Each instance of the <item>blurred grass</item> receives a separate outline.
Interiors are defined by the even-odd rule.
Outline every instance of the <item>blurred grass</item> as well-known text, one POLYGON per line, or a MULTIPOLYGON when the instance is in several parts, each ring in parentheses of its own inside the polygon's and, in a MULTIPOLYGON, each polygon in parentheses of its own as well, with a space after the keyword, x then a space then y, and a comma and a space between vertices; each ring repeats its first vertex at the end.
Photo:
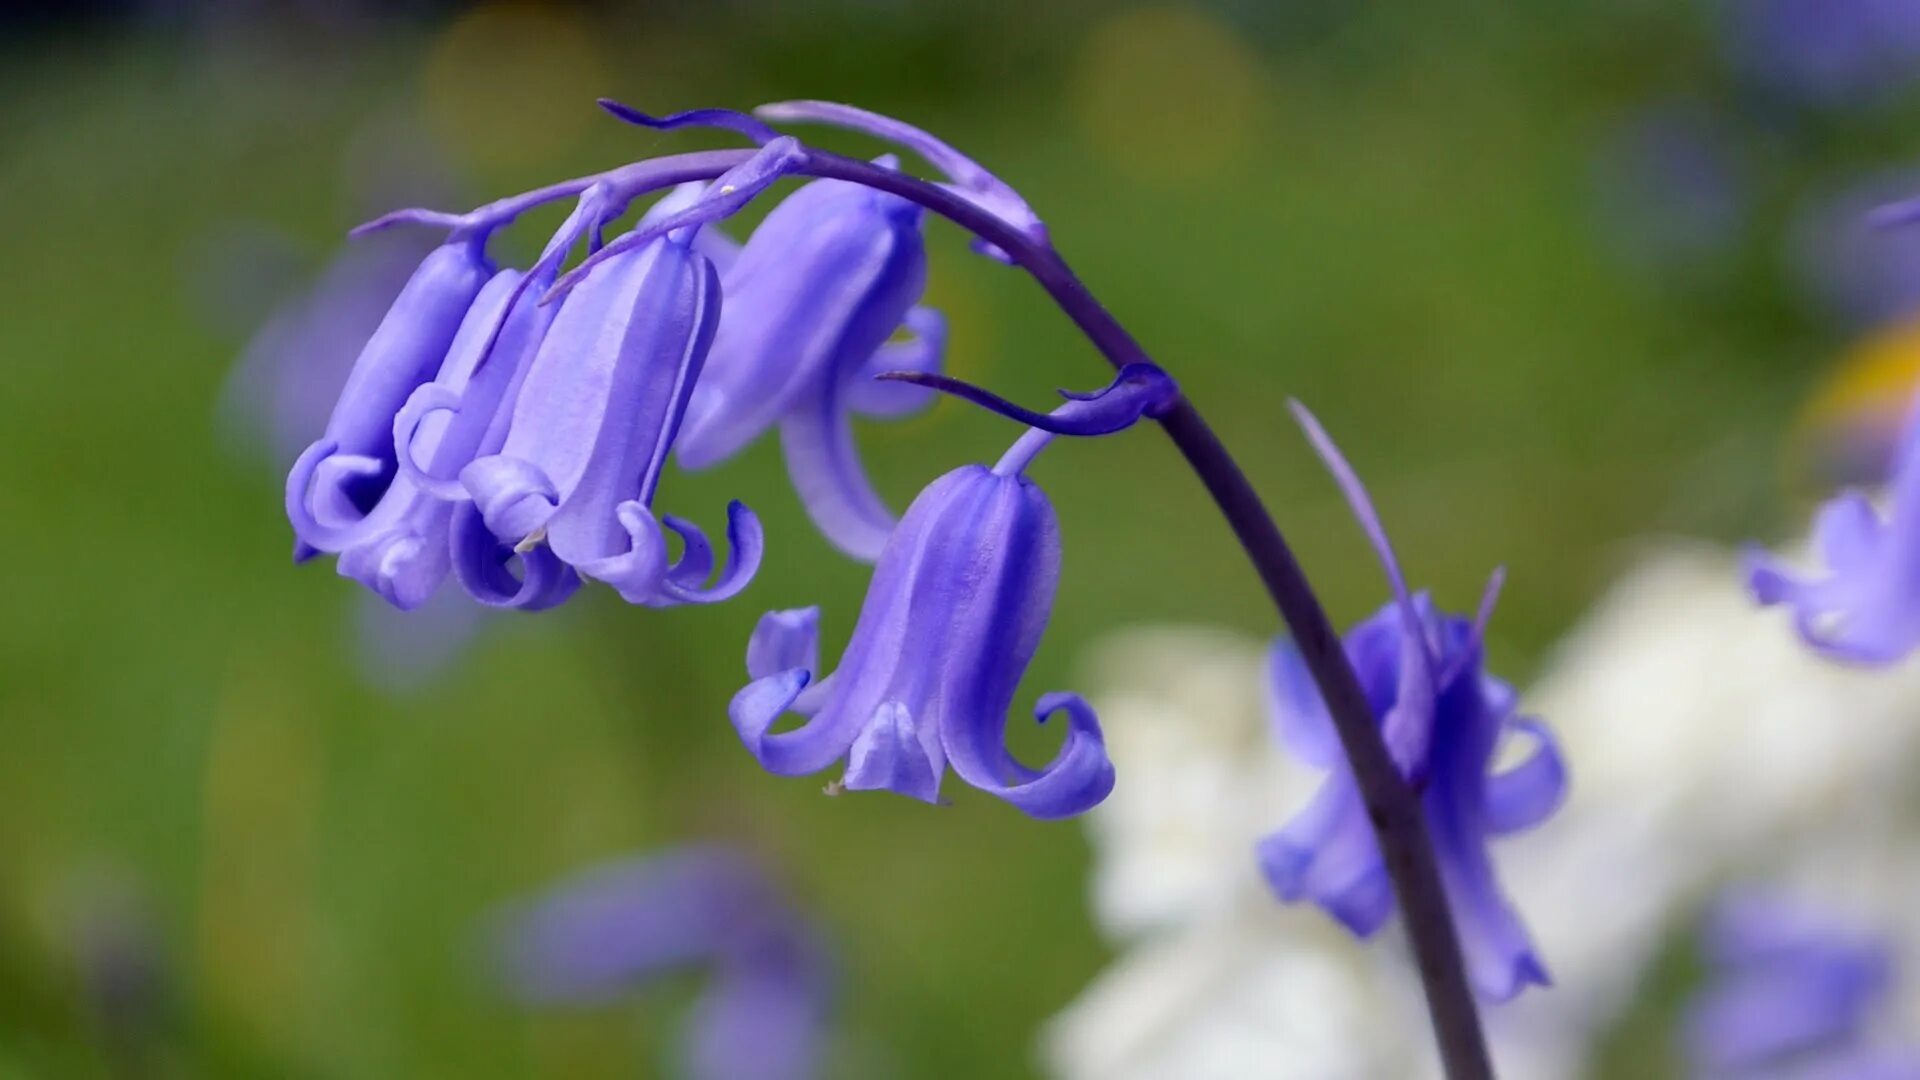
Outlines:
MULTIPOLYGON (((1175 38, 1238 51, 1218 62, 1128 40, 1108 5, 1082 1, 1041 11, 991 3, 972 18, 871 7, 820 19, 738 9, 579 15, 558 59, 489 45, 463 60, 427 25, 308 46, 98 33, 7 43, 0 61, 0 231, 9 267, 0 334, 0 522, 6 523, 8 619, 0 623, 0 792, 0 1076, 93 1075, 105 1070, 76 1001, 61 898, 84 866, 121 866, 152 895, 179 990, 158 1065, 163 1075, 424 1076, 622 1075, 661 1056, 674 1028, 660 997, 591 1016, 523 1016, 478 983, 472 926, 487 907, 601 857, 702 836, 740 839, 769 856, 834 933, 847 965, 837 1076, 1006 1076, 1031 1068, 1031 1033, 1103 963, 1082 899, 1086 855, 1073 825, 1037 825, 953 782, 950 809, 875 797, 822 798, 818 782, 761 775, 723 721, 751 621, 766 608, 822 603, 829 656, 851 631, 866 572, 833 556, 800 516, 770 444, 714 474, 670 480, 666 505, 710 523, 734 494, 762 511, 773 551, 747 599, 715 610, 629 611, 591 588, 564 612, 500 621, 453 675, 397 698, 361 686, 345 638, 351 588, 321 566, 289 568, 275 462, 235 460, 212 428, 213 406, 235 351, 191 311, 183 278, 209 232, 246 220, 294 230, 321 251, 349 224, 339 162, 357 127, 394 109, 422 117, 488 195, 698 141, 574 121, 601 91, 661 109, 798 96, 845 97, 925 123, 1021 187, 1095 290, 1179 377, 1247 465, 1342 622, 1372 610, 1385 591, 1358 534, 1283 413, 1289 395, 1314 407, 1371 483, 1414 579, 1465 606, 1496 562, 1512 572, 1492 642, 1497 667, 1521 677, 1642 536, 1660 530, 1729 538, 1774 532, 1777 434, 1836 344, 1781 297, 1773 254, 1756 243, 1716 280, 1650 283, 1605 258, 1585 198, 1596 136, 1625 104, 1704 63, 1682 16, 1633 6, 1440 4, 1301 19, 1174 13, 1175 38), (1164 168, 1185 146, 1199 166, 1164 168)), ((1236 550, 1163 440, 1147 432, 1052 450, 1036 471, 1062 513, 1069 555, 1053 625, 1025 691, 1067 687, 1077 649, 1119 622, 1196 619, 1271 634, 1275 622, 1236 550)), ((1098 360, 1028 283, 940 234, 932 294, 955 315, 955 368, 1023 401, 1103 381, 1098 360)), ((1002 422, 947 404, 918 421, 864 433, 877 482, 899 505, 936 472, 998 451, 1011 435, 1002 422)))

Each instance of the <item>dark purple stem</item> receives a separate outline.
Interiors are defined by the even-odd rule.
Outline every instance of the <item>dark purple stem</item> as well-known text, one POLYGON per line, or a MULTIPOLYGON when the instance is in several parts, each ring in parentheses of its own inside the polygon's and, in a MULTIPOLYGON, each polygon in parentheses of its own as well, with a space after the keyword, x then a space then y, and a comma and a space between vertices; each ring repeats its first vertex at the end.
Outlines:
MULTIPOLYGON (((1183 396, 1158 420, 1211 494, 1266 586, 1327 704, 1365 806, 1405 920, 1446 1074, 1452 1080, 1482 1080, 1494 1074, 1418 794, 1405 782, 1388 753, 1370 705, 1335 630, 1284 537, 1241 468, 1191 402, 1183 396)), ((1051 245, 1039 241, 948 190, 881 166, 809 149, 803 173, 855 182, 909 199, 949 219, 1003 250, 1041 285, 1115 368, 1153 361, 1126 329, 1095 299, 1051 245)))

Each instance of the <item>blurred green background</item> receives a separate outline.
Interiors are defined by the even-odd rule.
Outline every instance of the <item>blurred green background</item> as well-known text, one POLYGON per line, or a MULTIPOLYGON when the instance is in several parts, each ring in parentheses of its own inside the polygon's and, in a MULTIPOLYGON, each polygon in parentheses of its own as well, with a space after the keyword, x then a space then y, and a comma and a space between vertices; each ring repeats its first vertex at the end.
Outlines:
MULTIPOLYGON (((473 926, 493 906, 606 857, 691 839, 733 839, 763 854, 836 939, 846 976, 831 1076, 972 1077, 1029 1074, 1034 1030, 1104 963, 1083 902, 1086 851, 1074 824, 1038 824, 951 781, 945 809, 884 797, 822 797, 822 782, 764 776, 725 723, 747 632, 763 609, 821 603, 830 657, 852 629, 867 571, 834 555, 804 521, 770 441, 723 470, 669 480, 664 505, 710 525, 735 495, 761 511, 772 547, 745 599, 710 610, 640 611, 591 589, 558 613, 494 619, 453 667, 399 690, 367 681, 353 639, 357 590, 322 563, 291 568, 279 489, 287 462, 221 428, 218 405, 244 338, 205 293, 243 286, 218 239, 251 228, 290 235, 316 270, 361 215, 351 163, 372 130, 443 160, 463 204, 709 139, 624 128, 591 106, 604 93, 659 111, 807 96, 851 100, 939 131, 1021 188, 1098 295, 1183 382, 1255 478, 1342 623, 1384 599, 1378 569, 1283 409, 1289 395, 1312 404, 1369 480, 1414 578, 1464 607, 1497 562, 1512 575, 1493 633, 1494 666, 1520 680, 1647 533, 1770 537, 1799 518, 1790 426, 1858 336, 1797 290, 1782 240, 1802 198, 1851 170, 1903 163, 1920 138, 1911 108, 1782 123, 1748 115, 1698 8, 1658 3, 1198 4, 738 3, 453 6, 378 16, 317 4, 251 9, 62 10, 0 23, 0 502, 7 615, 0 628, 0 1076, 103 1076, 119 1067, 80 991, 89 911, 131 902, 150 922, 166 992, 144 1065, 158 1076, 619 1076, 649 1069, 674 1035, 673 992, 590 1013, 527 1015, 479 980, 473 926), (1742 132, 1742 227, 1724 243, 1675 258, 1625 250, 1598 161, 1636 109, 1673 96, 1731 110, 1742 132)), ((1075 653, 1104 630, 1135 621, 1211 621, 1265 636, 1277 625, 1244 561, 1163 438, 1144 432, 1054 449, 1036 470, 1062 514, 1068 557, 1054 621, 1020 700, 1072 683, 1075 653)), ((953 319, 952 370, 1028 403, 1105 380, 1099 359, 1020 274, 966 254, 961 238, 936 224, 931 300, 953 319)), ((921 418, 862 432, 879 485, 900 506, 937 473, 1005 446, 1006 423, 945 403, 921 418)), ((508 251, 528 252, 545 216, 511 235, 508 251)))

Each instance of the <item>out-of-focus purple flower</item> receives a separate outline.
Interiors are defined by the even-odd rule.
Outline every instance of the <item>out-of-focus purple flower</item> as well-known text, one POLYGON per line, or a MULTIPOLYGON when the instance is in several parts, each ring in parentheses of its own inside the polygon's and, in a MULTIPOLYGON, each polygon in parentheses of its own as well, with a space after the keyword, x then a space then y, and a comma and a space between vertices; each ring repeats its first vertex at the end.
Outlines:
POLYGON ((1721 36, 1731 64, 1756 86, 1791 103, 1821 107, 1842 107, 1869 104, 1913 83, 1920 64, 1920 7, 1907 0, 1721 0, 1719 16, 1721 36))
MULTIPOLYGON (((676 455, 684 466, 699 470, 727 459, 777 424, 793 481, 807 512, 831 543, 858 559, 877 559, 895 522, 893 514, 873 490, 858 459, 851 426, 852 415, 895 416, 929 403, 932 393, 917 387, 876 382, 872 375, 885 370, 938 371, 944 347, 945 323, 937 311, 916 307, 927 283, 921 207, 900 197, 847 182, 818 180, 806 184, 776 207, 749 238, 722 280, 727 301, 704 378, 694 392, 676 455), (886 344, 902 328, 911 340, 886 344)), ((660 119, 609 101, 608 109, 628 121, 659 128, 709 124, 745 133, 764 144, 772 135, 749 116, 709 109, 660 119)))
POLYGON ((1762 893, 1735 892, 1722 897, 1711 911, 1703 939, 1712 982, 1690 1003, 1684 1022, 1684 1050, 1694 1075, 1703 1078, 1815 1077, 1830 1080, 1913 1080, 1920 1075, 1920 1053, 1866 1046, 1867 1029, 1893 984, 1894 969, 1887 943, 1829 916, 1762 893))
POLYGON ((1629 260, 1655 265, 1689 263, 1727 250, 1737 239, 1747 213, 1747 195, 1728 132, 1699 105, 1669 102, 1641 110, 1622 124, 1603 144, 1595 168, 1596 194, 1604 241, 1629 260))
POLYGON ((1920 316, 1920 228, 1890 227, 1884 211, 1920 189, 1920 172, 1895 170, 1869 176, 1832 193, 1812 199, 1798 214, 1790 230, 1790 245, 1795 272, 1807 292, 1846 326, 1861 329, 1876 328, 1920 316))
MULTIPOLYGON (((822 679, 818 653, 818 608, 770 612, 757 626, 746 651, 750 683, 734 697, 729 714, 743 742, 766 769, 780 775, 808 775, 845 760, 844 787, 854 790, 884 789, 934 803, 948 763, 966 782, 1040 818, 1069 817, 1093 807, 1111 790, 1114 777, 1095 714, 1077 694, 1051 693, 1038 699, 1037 719, 1064 710, 1070 730, 1051 764, 1037 770, 1016 760, 1004 745, 1007 712, 1050 615, 1061 560, 1058 522, 1046 496, 1023 471, 1055 431, 1082 435, 1111 432, 1165 407, 1177 391, 1158 369, 1129 369, 1104 393, 1075 399, 1045 418, 1008 405, 1006 410, 1053 429, 1029 431, 993 469, 969 464, 934 481, 915 499, 882 553, 853 635, 836 671, 822 679), (807 718, 794 730, 773 732, 773 724, 788 710, 807 718)), ((999 399, 932 377, 926 382, 994 404, 999 399)))
POLYGON ((96 1024, 102 1045, 123 1059, 118 1064, 137 1072, 141 1070, 149 1045, 166 1018, 173 989, 161 935, 143 895, 126 882, 109 879, 87 881, 72 899, 73 923, 71 930, 75 965, 84 1004, 96 1024))
MULTIPOLYGON (((1437 857, 1475 989, 1490 1001, 1508 1000, 1529 984, 1546 985, 1549 979, 1523 927, 1494 878, 1487 841, 1536 826, 1558 808, 1566 792, 1566 772, 1550 733, 1540 722, 1517 716, 1515 690, 1482 671, 1482 634, 1501 580, 1497 572, 1475 621, 1439 613, 1425 595, 1411 595, 1369 498, 1351 468, 1312 416, 1296 404, 1295 414, 1334 475, 1385 568, 1395 599, 1347 635, 1345 648, 1377 716, 1389 751, 1409 783, 1420 790, 1437 857), (1536 746, 1525 762, 1493 774, 1494 756, 1506 738, 1528 736, 1536 746)), ((1311 802, 1283 828, 1258 843, 1257 860, 1272 889, 1284 901, 1312 900, 1359 937, 1371 936, 1393 913, 1394 895, 1364 807, 1322 700, 1295 648, 1285 641, 1276 644, 1272 664, 1276 730, 1284 746, 1301 759, 1331 773, 1311 802)))
POLYGON ((1898 457, 1884 518, 1861 491, 1847 490, 1824 505, 1814 521, 1813 548, 1826 570, 1817 576, 1801 576, 1759 548, 1748 550, 1746 561, 1748 585, 1761 605, 1788 604, 1794 611, 1796 629, 1809 646, 1836 659, 1865 664, 1887 664, 1903 658, 1920 642, 1920 416, 1910 417, 1898 457))
MULTIPOLYGON (((226 242, 195 276, 204 280, 203 306, 210 321, 239 327, 252 334, 228 383, 221 405, 221 425, 251 444, 265 443, 281 468, 289 468, 328 422, 332 407, 360 355, 398 296, 433 245, 417 234, 392 233, 366 238, 345 248, 298 292, 287 291, 297 256, 257 243, 226 242)), ((397 611, 376 594, 364 594, 353 621, 360 669, 371 681, 389 689, 407 689, 447 666, 478 631, 481 612, 442 589, 417 612, 397 611)), ((417 131, 374 129, 357 138, 349 156, 348 180, 356 207, 421 197, 436 198, 459 186, 446 176, 446 166, 417 131)))
POLYGON ((706 845, 625 861, 593 870, 502 917, 497 943, 504 983, 519 998, 539 1005, 600 1003, 625 997, 670 974, 689 969, 705 969, 710 978, 686 1026, 676 1073, 697 1080, 799 1080, 819 1074, 835 978, 820 934, 788 904, 749 857, 727 848, 706 845))

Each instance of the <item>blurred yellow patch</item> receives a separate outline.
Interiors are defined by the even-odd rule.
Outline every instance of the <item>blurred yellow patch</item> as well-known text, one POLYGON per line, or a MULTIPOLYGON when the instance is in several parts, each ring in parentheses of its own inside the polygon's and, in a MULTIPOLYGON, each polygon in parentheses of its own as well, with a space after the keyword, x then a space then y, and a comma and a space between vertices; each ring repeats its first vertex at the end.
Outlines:
POLYGON ((1920 389, 1920 320, 1914 320, 1877 333, 1853 347, 1809 402, 1801 416, 1793 443, 1795 461, 1804 465, 1804 472, 1819 480, 1865 482, 1883 479, 1888 460, 1920 389))
POLYGON ((482 167, 537 162, 575 147, 602 117, 593 102, 610 88, 607 66, 584 15, 570 6, 507 2, 483 4, 456 21, 431 48, 423 73, 424 110, 432 126, 452 146, 482 167))
POLYGON ((203 858, 197 924, 196 975, 201 996, 220 1015, 236 1020, 249 1034, 275 1043, 301 1045, 308 1033, 316 967, 312 895, 322 757, 312 721, 274 673, 286 669, 257 650, 236 654, 220 695, 203 785, 203 858))
POLYGON ((1266 78, 1257 55, 1231 28, 1203 11, 1185 7, 1145 7, 1116 15, 1094 29, 1081 48, 1069 89, 1073 118, 1097 152, 1115 168, 1141 181, 1173 185, 1204 182, 1219 176, 1244 156, 1259 129, 1267 92, 1266 78))

